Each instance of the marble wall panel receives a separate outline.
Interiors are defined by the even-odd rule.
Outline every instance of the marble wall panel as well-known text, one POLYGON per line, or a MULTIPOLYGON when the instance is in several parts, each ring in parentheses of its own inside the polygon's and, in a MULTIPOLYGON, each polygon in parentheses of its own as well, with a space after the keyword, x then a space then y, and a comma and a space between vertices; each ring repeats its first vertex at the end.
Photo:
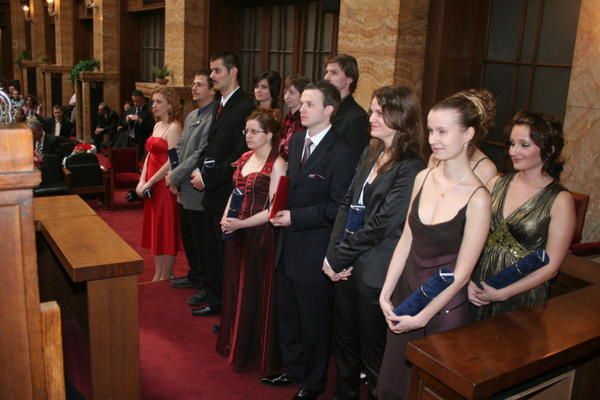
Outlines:
POLYGON ((111 73, 119 73, 119 23, 120 15, 119 10, 120 0, 95 0, 98 7, 94 8, 93 26, 94 46, 94 58, 100 60, 100 71, 111 73))
POLYGON ((77 3, 67 0, 56 0, 55 5, 56 12, 55 19, 55 32, 56 64, 59 65, 72 66, 74 62, 74 15, 77 3))
POLYGON ((565 135, 566 143, 564 151, 565 167, 561 181, 571 190, 587 194, 591 196, 583 234, 583 241, 600 241, 600 157, 600 65, 597 61, 600 56, 600 1, 594 0, 582 0, 578 25, 565 118, 565 135))
MULTIPOLYGON (((11 62, 17 58, 26 47, 25 22, 21 8, 21 4, 19 0, 10 0, 11 24, 12 56, 11 62)), ((13 72, 14 78, 22 82, 23 80, 22 70, 15 65, 13 68, 13 72)))

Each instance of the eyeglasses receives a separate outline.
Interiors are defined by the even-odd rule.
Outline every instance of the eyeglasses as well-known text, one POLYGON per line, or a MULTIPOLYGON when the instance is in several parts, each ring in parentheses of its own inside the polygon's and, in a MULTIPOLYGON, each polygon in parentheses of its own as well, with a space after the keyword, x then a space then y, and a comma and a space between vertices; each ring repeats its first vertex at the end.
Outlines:
POLYGON ((258 134, 261 133, 266 133, 266 131, 262 130, 247 129, 243 129, 242 132, 244 136, 251 135, 253 136, 258 134))

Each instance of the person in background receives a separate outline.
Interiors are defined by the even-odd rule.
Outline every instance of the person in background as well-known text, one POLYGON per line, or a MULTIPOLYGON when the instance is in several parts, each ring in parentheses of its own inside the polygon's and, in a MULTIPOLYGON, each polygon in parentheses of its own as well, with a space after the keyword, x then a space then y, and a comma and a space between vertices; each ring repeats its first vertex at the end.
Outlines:
POLYGON ((36 116, 41 122, 43 120, 42 113, 42 106, 33 95, 30 94, 25 97, 25 102, 22 108, 26 117, 36 116))
MULTIPOLYGON (((478 143, 473 143, 470 147, 470 151, 469 158, 472 169, 481 182, 485 184, 493 177, 497 175, 497 170, 495 165, 479 148, 479 143, 483 140, 485 136, 482 136, 477 139, 478 143)), ((489 109, 484 111, 490 116, 491 122, 488 131, 493 127, 493 125, 496 113, 496 104, 493 96, 488 90, 481 90, 472 89, 468 90, 462 91, 456 94, 467 98, 472 97, 476 97, 479 93, 489 99, 480 104, 487 104, 489 109)), ((440 160, 436 159, 434 153, 429 157, 428 168, 434 168, 440 164, 440 160)))
POLYGON ((98 104, 97 115, 97 124, 94 133, 94 142, 97 149, 100 150, 102 146, 107 147, 109 143, 111 143, 116 134, 119 121, 119 115, 104 102, 98 104))
POLYGON ((59 155, 61 143, 63 142, 63 138, 52 135, 46 134, 43 128, 43 124, 36 116, 31 116, 26 119, 26 124, 32 131, 34 152, 39 160, 43 160, 45 154, 59 155))
POLYGON ((125 120, 129 130, 129 136, 135 144, 137 150, 138 160, 143 160, 145 155, 145 144, 147 139, 153 132, 153 117, 141 91, 137 90, 133 90, 131 95, 132 105, 126 113, 125 120))
POLYGON ((52 135, 66 137, 64 138, 69 138, 75 134, 73 125, 71 123, 68 119, 64 118, 64 115, 62 107, 58 105, 54 105, 52 109, 53 113, 53 117, 45 120, 44 123, 46 133, 52 135))
POLYGON ((564 143, 562 125, 558 119, 547 114, 525 111, 516 114, 507 128, 510 138, 508 151, 516 172, 491 179, 487 185, 492 194, 492 222, 485 248, 469 285, 469 299, 472 304, 471 315, 474 320, 480 320, 524 306, 531 306, 545 301, 548 297, 549 281, 556 276, 570 245, 576 222, 575 210, 572 196, 559 182, 563 164, 561 153, 564 143), (502 289, 496 289, 486 284, 485 280, 537 249, 543 249, 548 253, 549 263, 514 283, 502 289))
POLYGON ((259 109, 248 116, 244 132, 247 146, 250 150, 242 155, 234 164, 236 169, 233 175, 233 186, 241 190, 244 195, 238 218, 227 218, 227 206, 221 221, 221 228, 224 233, 234 235, 226 244, 223 292, 223 301, 219 334, 217 342, 217 350, 221 355, 228 356, 229 362, 238 371, 252 363, 258 363, 260 370, 264 372, 271 372, 279 366, 277 346, 274 324, 275 234, 275 230, 269 222, 269 206, 277 188, 280 176, 285 175, 286 163, 278 154, 278 143, 281 127, 276 110, 259 109))
POLYGON ((292 75, 285 79, 284 88, 284 101, 286 104, 288 112, 285 117, 283 122, 282 131, 279 148, 279 153, 282 158, 287 161, 289 148, 289 142, 293 134, 305 130, 301 122, 300 111, 301 103, 300 101, 303 90, 310 82, 308 78, 298 75, 292 75))
POLYGON ((424 167, 420 152, 423 132, 420 105, 411 89, 399 86, 385 86, 374 91, 370 105, 371 143, 363 152, 350 187, 339 209, 330 240, 327 255, 323 263, 323 271, 334 283, 334 349, 336 364, 336 397, 340 399, 358 399, 360 391, 360 375, 363 364, 367 374, 369 398, 375 398, 375 390, 385 347, 387 325, 378 305, 379 296, 394 249, 403 230, 415 177, 424 167), (364 226, 349 236, 343 238, 350 207, 364 206, 364 226))
POLYGON ((267 70, 256 76, 254 80, 254 97, 257 107, 257 108, 270 109, 280 109, 279 99, 281 88, 281 76, 276 71, 267 70))
POLYGON ((179 231, 176 201, 175 195, 168 189, 164 179, 170 167, 168 155, 168 149, 175 148, 181 136, 181 126, 179 122, 181 107, 179 97, 173 88, 161 87, 154 91, 152 98, 152 112, 157 120, 152 135, 146 143, 148 154, 145 159, 140 179, 136 189, 137 195, 144 198, 144 215, 142 237, 142 247, 150 249, 154 256, 155 264, 155 273, 152 281, 158 281, 172 278, 173 267, 179 244, 179 231))
POLYGON ((411 197, 411 203, 406 224, 393 254, 379 300, 381 308, 389 328, 376 394, 379 400, 407 399, 411 371, 405 357, 407 343, 412 340, 458 327, 469 322, 467 285, 485 242, 491 219, 490 195, 473 171, 469 161, 470 147, 474 137, 484 135, 490 123, 489 106, 479 103, 487 101, 487 97, 479 93, 472 97, 453 95, 436 104, 428 114, 427 123, 429 144, 436 158, 442 161, 439 167, 425 170, 417 175, 411 197), (443 267, 453 272, 454 281, 419 312, 414 316, 394 314, 394 308, 443 267))
MULTIPOLYGON (((22 109, 25 103, 25 101, 22 97, 20 91, 13 86, 12 88, 12 92, 10 93, 10 97, 12 104, 14 108, 18 107, 22 109)), ((23 115, 25 115, 24 112, 23 110, 23 115)), ((10 86, 9 89, 10 91, 10 86)))
POLYGON ((325 74, 324 79, 332 84, 339 90, 342 101, 339 109, 332 123, 337 133, 347 141, 359 156, 362 152, 369 142, 369 117, 365 110, 354 100, 353 94, 357 87, 359 76, 359 70, 357 60, 352 56, 347 54, 331 55, 325 61, 325 74))

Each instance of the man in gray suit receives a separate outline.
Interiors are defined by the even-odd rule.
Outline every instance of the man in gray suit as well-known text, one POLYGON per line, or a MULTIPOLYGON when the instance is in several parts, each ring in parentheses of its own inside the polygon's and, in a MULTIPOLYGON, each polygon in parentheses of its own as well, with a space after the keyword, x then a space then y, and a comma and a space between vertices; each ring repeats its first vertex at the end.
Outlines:
POLYGON ((190 269, 186 277, 171 280, 171 286, 175 288, 189 288, 194 287, 198 289, 188 300, 189 305, 196 306, 202 304, 206 299, 206 294, 200 286, 200 278, 203 273, 203 268, 201 264, 201 253, 204 249, 203 240, 205 235, 202 231, 202 227, 207 225, 203 221, 206 217, 202 204, 204 193, 193 188, 191 184, 191 174, 197 167, 198 157, 207 145, 208 134, 212 121, 212 112, 214 107, 215 94, 210 77, 210 70, 202 70, 195 75, 192 87, 192 99, 199 107, 187 115, 184 125, 182 138, 177 150, 180 164, 166 175, 166 182, 171 191, 178 194, 178 201, 181 231, 184 248, 190 269))

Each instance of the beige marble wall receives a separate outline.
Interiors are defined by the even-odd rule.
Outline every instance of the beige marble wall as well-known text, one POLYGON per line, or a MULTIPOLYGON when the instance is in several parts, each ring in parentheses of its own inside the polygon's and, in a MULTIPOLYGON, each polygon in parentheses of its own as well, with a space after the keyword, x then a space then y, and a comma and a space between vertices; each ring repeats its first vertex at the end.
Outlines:
MULTIPOLYGON (((45 23, 45 13, 47 12, 44 6, 45 0, 30 0, 31 24, 31 47, 32 59, 37 62, 40 62, 44 59, 50 56, 46 52, 46 47, 47 35, 45 23)), ((44 78, 40 69, 39 66, 36 66, 36 87, 37 93, 33 93, 40 99, 43 99, 45 95, 44 90, 44 78)))
POLYGON ((382 86, 398 83, 408 85, 414 88, 420 93, 422 82, 427 24, 427 15, 429 0, 382 0, 377 2, 360 0, 341 0, 338 38, 338 53, 349 53, 357 58, 360 70, 360 80, 354 96, 363 107, 367 108, 373 90, 382 86))
POLYGON ((119 36, 120 0, 96 0, 97 7, 94 8, 93 25, 94 51, 93 49, 94 58, 100 61, 100 71, 110 73, 119 73, 119 36))
POLYGON ((584 231, 583 241, 600 241, 600 65, 598 61, 600 57, 600 0, 582 0, 576 39, 565 118, 565 129, 566 143, 564 151, 566 164, 562 177, 563 183, 571 190, 591 195, 584 231))
POLYGON ((55 5, 56 15, 54 16, 55 22, 55 37, 56 59, 56 65, 72 66, 74 62, 74 17, 77 3, 70 0, 56 0, 55 5))
POLYGON ((207 48, 208 28, 207 22, 209 9, 209 0, 165 0, 165 63, 171 70, 170 84, 177 86, 184 86, 192 83, 195 72, 199 69, 208 67, 208 52, 207 48))
MULTIPOLYGON (((20 0, 10 0, 11 20, 12 53, 12 58, 11 62, 17 58, 26 48, 25 22, 21 6, 20 0)), ((22 70, 15 65, 13 68, 13 72, 14 78, 22 82, 23 80, 22 70)))

